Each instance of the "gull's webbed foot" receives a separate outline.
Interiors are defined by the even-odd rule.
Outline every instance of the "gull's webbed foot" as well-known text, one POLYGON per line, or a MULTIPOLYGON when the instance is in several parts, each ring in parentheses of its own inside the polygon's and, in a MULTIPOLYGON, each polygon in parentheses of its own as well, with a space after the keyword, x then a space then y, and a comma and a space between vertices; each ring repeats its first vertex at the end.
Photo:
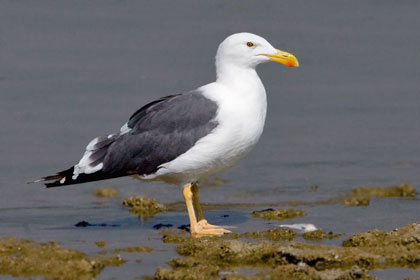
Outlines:
POLYGON ((220 236, 226 233, 231 233, 231 231, 220 226, 210 224, 204 219, 198 221, 195 225, 191 225, 190 230, 192 235, 197 237, 202 236, 220 236))

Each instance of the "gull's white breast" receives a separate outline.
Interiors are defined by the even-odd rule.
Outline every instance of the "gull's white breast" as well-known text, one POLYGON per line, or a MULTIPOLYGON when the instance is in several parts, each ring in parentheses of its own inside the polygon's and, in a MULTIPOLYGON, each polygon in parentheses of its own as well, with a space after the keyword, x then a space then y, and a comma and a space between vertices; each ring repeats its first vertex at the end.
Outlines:
POLYGON ((219 125, 208 135, 199 140, 192 148, 172 161, 161 165, 161 167, 155 174, 147 176, 143 179, 161 179, 165 181, 171 181, 183 183, 197 180, 222 171, 234 165, 248 153, 258 141, 262 133, 264 125, 267 107, 265 90, 260 80, 258 79, 252 84, 248 84, 242 89, 237 88, 234 90, 216 82, 204 86, 199 89, 206 97, 216 102, 218 106, 218 110, 215 120, 219 125))

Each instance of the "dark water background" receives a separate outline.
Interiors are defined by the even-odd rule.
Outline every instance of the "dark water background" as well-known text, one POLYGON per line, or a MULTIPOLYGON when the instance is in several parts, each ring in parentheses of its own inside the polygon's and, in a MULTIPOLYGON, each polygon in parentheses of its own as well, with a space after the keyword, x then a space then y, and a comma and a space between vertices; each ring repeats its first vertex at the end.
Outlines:
MULTIPOLYGON (((206 213, 211 222, 238 226, 237 232, 272 227, 265 222, 250 218, 250 212, 275 204, 294 202, 317 202, 341 195, 359 185, 391 185, 407 182, 420 187, 420 2, 415 1, 2 1, 0 7, 0 235, 30 238, 39 241, 57 240, 61 245, 93 254, 100 250, 92 243, 97 240, 107 240, 109 248, 151 245, 156 249, 149 254, 122 256, 130 261, 121 268, 107 268, 98 279, 129 278, 153 274, 156 268, 176 255, 173 245, 163 244, 152 226, 158 223, 185 224, 189 221, 184 211, 166 213, 142 222, 121 207, 122 198, 136 194, 151 196, 164 203, 183 201, 180 188, 159 183, 144 183, 128 178, 46 190, 40 185, 28 185, 24 182, 67 168, 79 160, 87 143, 94 137, 117 131, 133 112, 144 104, 162 96, 192 89, 214 80, 214 57, 217 46, 227 36, 235 32, 247 31, 263 36, 277 48, 289 51, 298 57, 301 68, 290 69, 274 63, 260 66, 259 72, 267 90, 269 106, 265 131, 258 146, 241 164, 220 176, 228 181, 224 186, 201 188, 200 197, 204 203, 229 203, 226 208, 206 213), (102 200, 91 195, 92 190, 105 185, 117 188, 121 194, 116 199, 102 200), (80 229, 72 226, 80 220, 120 225, 116 227, 80 229), (255 206, 239 207, 237 203, 255 203, 255 206), (317 193, 308 191, 313 184, 319 186, 317 193)), ((388 199, 374 200, 367 208, 349 208, 337 204, 301 206, 309 215, 286 223, 310 222, 325 230, 349 234, 376 228, 387 230, 420 220, 420 200, 388 199)), ((419 275, 416 271, 394 269, 376 272, 383 279, 395 279, 419 275)))

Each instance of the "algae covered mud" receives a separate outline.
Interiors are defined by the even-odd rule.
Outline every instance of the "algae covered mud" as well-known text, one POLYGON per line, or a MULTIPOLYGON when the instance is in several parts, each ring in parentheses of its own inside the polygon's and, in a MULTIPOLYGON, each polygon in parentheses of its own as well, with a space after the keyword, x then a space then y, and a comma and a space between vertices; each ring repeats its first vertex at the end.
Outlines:
MULTIPOLYGON (((133 274, 135 266, 142 267, 142 258, 156 250, 174 250, 179 255, 172 258, 162 259, 163 263, 155 268, 155 273, 137 275, 145 279, 378 279, 375 275, 376 271, 396 268, 405 269, 420 275, 420 223, 413 223, 387 232, 377 229, 355 234, 326 232, 313 226, 300 231, 290 225, 270 224, 269 229, 226 234, 222 237, 191 237, 188 231, 188 226, 182 225, 177 229, 171 224, 154 224, 156 230, 148 237, 150 246, 135 246, 115 248, 115 240, 98 240, 93 243, 99 250, 90 255, 78 250, 63 248, 53 241, 42 243, 9 237, 0 239, 0 274, 13 276, 30 277, 42 276, 48 279, 96 279, 106 267, 124 271, 127 262, 133 274)), ((348 197, 379 197, 383 199, 394 197, 416 199, 417 193, 413 186, 408 184, 390 187, 360 187, 350 191, 347 196, 330 200, 329 204, 338 204, 348 197)), ((176 212, 177 204, 167 205, 160 204, 154 199, 142 196, 134 196, 123 200, 122 204, 133 214, 142 220, 159 216, 166 212, 176 212)), ((271 208, 250 212, 249 219, 270 221, 299 220, 308 214, 304 211, 296 208, 295 202, 295 208, 271 208)), ((108 227, 108 224, 93 224, 85 222, 82 227, 108 227)), ((248 209, 251 205, 231 206, 225 207, 248 209)), ((102 188, 92 191, 94 195, 105 193, 102 188)), ((116 194, 115 190, 108 187, 106 193, 116 194)), ((104 200, 115 195, 98 195, 104 200)), ((325 206, 326 201, 319 203, 325 206)))
POLYGON ((124 263, 121 257, 117 256, 111 257, 89 257, 82 253, 73 249, 66 249, 62 248, 54 242, 44 243, 36 243, 30 240, 26 240, 10 238, 2 238, 0 241, 0 274, 5 275, 29 277, 39 276, 43 276, 48 279, 93 279, 107 266, 118 266, 124 263))
MULTIPOLYGON (((183 257, 174 259, 169 262, 171 269, 159 268, 155 275, 156 279, 218 279, 222 278, 227 279, 377 279, 369 274, 369 270, 381 268, 404 267, 420 270, 420 223, 416 223, 388 232, 377 230, 353 235, 343 241, 341 246, 329 246, 296 242, 277 243, 264 241, 256 243, 238 239, 238 237, 221 239, 216 238, 206 239, 188 238, 176 240, 182 244, 177 247, 177 252, 183 257), (257 268, 255 275, 244 274, 247 267, 257 268)), ((165 233, 163 240, 168 240, 169 233, 165 233)))

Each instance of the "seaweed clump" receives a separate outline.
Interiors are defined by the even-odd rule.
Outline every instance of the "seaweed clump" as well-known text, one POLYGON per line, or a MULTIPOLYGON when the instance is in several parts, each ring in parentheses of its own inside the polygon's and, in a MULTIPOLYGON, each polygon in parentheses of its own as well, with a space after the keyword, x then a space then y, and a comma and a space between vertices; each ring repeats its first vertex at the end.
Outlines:
POLYGON ((112 251, 115 253, 119 253, 123 252, 128 253, 136 253, 151 252, 152 250, 152 248, 148 247, 130 247, 126 248, 117 248, 112 251))
POLYGON ((267 279, 376 279, 368 274, 370 270, 397 267, 420 269, 420 223, 415 223, 389 232, 385 232, 376 230, 365 233, 356 234, 345 240, 342 246, 329 246, 318 244, 309 244, 292 241, 288 243, 266 241, 254 243, 238 239, 227 240, 222 238, 181 238, 177 251, 180 257, 175 258, 169 262, 171 269, 159 267, 154 276, 157 279, 258 279, 262 278, 267 279), (248 267, 257 268, 253 275, 241 275, 241 270, 248 267))
POLYGON ((246 232, 242 235, 246 238, 252 238, 257 239, 264 238, 273 241, 290 241, 294 239, 297 235, 293 230, 284 228, 273 228, 275 229, 271 229, 264 231, 250 232, 246 232))
POLYGON ((98 241, 96 241, 95 244, 97 247, 102 248, 106 246, 106 241, 100 240, 98 241))
POLYGON ((177 248, 177 252, 183 257, 175 258, 169 262, 171 269, 159 267, 154 275, 156 279, 218 279, 222 277, 226 279, 261 279, 260 277, 267 279, 340 279, 370 279, 366 268, 358 266, 356 260, 347 260, 344 254, 339 259, 340 254, 334 251, 338 249, 324 246, 299 243, 291 243, 285 246, 279 243, 265 242, 254 243, 238 240, 204 239, 191 238, 177 248), (247 267, 255 267, 259 270, 255 275, 249 276, 242 275, 234 272, 247 267), (348 278, 355 271, 359 271, 360 278, 348 278))
MULTIPOLYGON (((346 247, 369 248, 384 248, 388 247, 401 248, 398 250, 407 250, 420 251, 420 223, 413 223, 415 224, 410 224, 403 227, 395 229, 389 232, 385 232, 377 229, 370 231, 366 233, 359 233, 355 234, 348 238, 343 241, 343 246, 346 247)), ((420 266, 420 262, 416 264, 420 266)), ((399 254, 396 251, 395 254, 399 254)))
POLYGON ((292 230, 287 228, 274 228, 269 230, 253 232, 246 232, 239 237, 258 239, 264 239, 272 241, 289 241, 293 240, 297 237, 300 236, 307 240, 317 241, 321 241, 325 239, 333 239, 338 237, 342 235, 337 233, 330 232, 326 233, 325 231, 319 229, 314 231, 307 232, 299 234, 292 230))
POLYGON ((262 210, 252 212, 253 217, 263 218, 269 220, 281 220, 298 217, 302 217, 306 215, 306 214, 303 210, 289 209, 277 209, 270 208, 262 210))
POLYGON ((111 197, 115 197, 117 194, 118 193, 116 189, 109 187, 104 187, 100 188, 93 190, 93 195, 95 195, 97 197, 105 197, 109 198, 111 197))
POLYGON ((15 277, 30 277, 41 276, 54 279, 92 279, 97 275, 107 266, 118 266, 126 262, 118 256, 96 257, 91 257, 87 256, 83 253, 73 249, 68 249, 62 248, 54 242, 44 243, 37 243, 33 241, 11 238, 2 238, 0 241, 0 275, 11 275, 15 277))
POLYGON ((192 238, 189 234, 188 236, 185 231, 181 230, 173 231, 175 230, 169 229, 163 229, 165 230, 161 230, 162 237, 162 241, 165 243, 179 243, 179 244, 187 242, 188 240, 192 238))
POLYGON ((399 184, 401 185, 386 187, 363 186, 356 188, 349 192, 346 196, 341 199, 341 204, 351 206, 369 206, 371 198, 381 198, 396 197, 411 198, 415 198, 417 194, 416 189, 412 185, 408 184, 399 184))
POLYGON ((322 240, 326 239, 330 239, 330 240, 338 237, 342 235, 342 234, 335 233, 331 232, 326 233, 325 231, 319 229, 317 230, 303 233, 302 236, 305 240, 321 241, 322 240))
POLYGON ((167 207, 164 205, 159 203, 155 200, 151 198, 143 196, 134 196, 128 198, 124 200, 122 204, 127 207, 128 207, 130 212, 136 215, 141 218, 145 218, 153 216, 161 212, 163 212, 167 211, 167 207))

